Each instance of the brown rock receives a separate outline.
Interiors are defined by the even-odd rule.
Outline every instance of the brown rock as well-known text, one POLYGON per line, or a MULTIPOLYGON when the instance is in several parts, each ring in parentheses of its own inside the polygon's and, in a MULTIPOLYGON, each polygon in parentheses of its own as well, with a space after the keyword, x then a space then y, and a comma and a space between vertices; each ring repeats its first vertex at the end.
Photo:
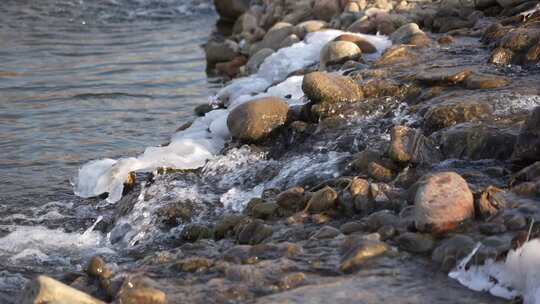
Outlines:
POLYGON ((362 265, 367 261, 383 254, 390 248, 383 242, 372 240, 357 238, 354 242, 346 239, 345 243, 350 243, 345 247, 348 247, 343 255, 340 267, 340 271, 347 273, 351 272, 355 270, 362 265))
POLYGON ((231 78, 233 78, 239 73, 240 69, 240 67, 244 66, 247 62, 247 58, 244 56, 238 56, 236 57, 230 61, 217 63, 215 67, 217 72, 220 74, 225 75, 231 78))
POLYGON ((369 34, 375 34, 377 30, 377 26, 376 23, 371 20, 367 18, 360 18, 352 24, 347 28, 347 31, 356 33, 369 34))
POLYGON ((449 35, 446 35, 441 37, 437 40, 439 44, 443 45, 447 45, 455 43, 455 38, 449 35))
POLYGON ((361 50, 355 43, 347 41, 329 41, 322 49, 320 55, 320 66, 321 70, 325 70, 328 66, 336 64, 340 64, 344 63, 349 60, 354 60, 360 57, 362 53, 361 50))
POLYGON ((475 200, 475 214, 482 219, 487 219, 494 215, 501 209, 505 208, 506 203, 502 195, 504 191, 493 186, 489 186, 480 194, 479 198, 475 200))
POLYGON ((490 117, 493 111, 492 107, 489 103, 482 101, 464 101, 462 102, 459 101, 455 102, 448 102, 435 105, 428 110, 424 116, 424 130, 429 134, 442 129, 455 125, 459 123, 477 121, 490 117))
POLYGON ((47 276, 40 275, 25 286, 20 297, 17 302, 21 304, 72 304, 105 304, 105 303, 85 293, 73 288, 47 276))
POLYGON ((376 53, 377 51, 376 47, 367 40, 359 36, 350 34, 343 34, 334 39, 334 41, 346 41, 351 42, 355 44, 361 49, 362 53, 370 54, 371 53, 376 53))
POLYGON ((507 85, 511 82, 508 78, 500 76, 480 74, 474 73, 465 80, 465 87, 469 89, 492 89, 502 87, 507 85))
POLYGON ((432 236, 428 234, 424 234, 408 232, 397 236, 396 241, 400 249, 410 252, 417 253, 429 253, 435 247, 435 242, 432 236))
POLYGON ((341 13, 341 9, 340 4, 338 0, 315 0, 312 12, 313 16, 317 18, 328 22, 335 16, 341 13))
POLYGON ((248 142, 255 142, 264 139, 276 129, 281 126, 286 122, 288 113, 288 104, 284 100, 274 97, 265 97, 244 103, 236 107, 230 112, 227 120, 227 124, 233 138, 248 142))
POLYGON ((441 173, 430 174, 424 177, 419 183, 415 198, 415 203, 414 215, 416 228, 421 231, 430 231, 436 233, 443 233, 449 231, 463 221, 473 217, 474 215, 474 205, 473 196, 466 181, 460 176, 453 172, 439 172, 441 173))
POLYGON ((314 193, 310 200, 308 201, 306 209, 312 213, 317 213, 325 211, 334 208, 335 206, 338 195, 336 191, 330 187, 327 186, 322 189, 314 193))
POLYGON ((534 162, 540 160, 540 107, 535 107, 532 112, 525 122, 519 134, 512 156, 512 161, 518 165, 525 166, 534 162))
POLYGON ((511 64, 513 60, 514 54, 511 50, 500 47, 499 47, 495 49, 494 49, 490 57, 489 62, 490 63, 497 65, 506 65, 511 64))
POLYGON ((360 101, 363 97, 363 93, 358 85, 355 81, 348 77, 319 72, 313 72, 305 75, 302 85, 302 90, 311 101, 315 103, 327 103, 350 102, 360 101))
POLYGON ((455 85, 464 81, 472 74, 471 70, 460 68, 433 68, 429 70, 425 70, 421 72, 416 76, 416 80, 422 83, 429 85, 437 85, 448 86, 455 85))
POLYGON ((137 276, 128 277, 124 282, 118 294, 118 299, 119 303, 126 304, 163 304, 167 302, 167 298, 166 294, 162 291, 156 288, 156 283, 144 276, 136 275, 137 276))
POLYGON ((233 21, 249 9, 249 0, 214 0, 214 5, 218 13, 223 19, 233 21))
POLYGON ((307 202, 306 197, 304 193, 304 189, 301 187, 295 187, 287 190, 279 194, 276 199, 276 203, 282 208, 288 210, 295 211, 299 211, 304 209, 307 202))
POLYGON ((375 64, 376 67, 398 64, 397 63, 409 65, 413 65, 415 61, 417 55, 412 51, 410 46, 404 45, 397 45, 391 47, 386 50, 383 54, 377 61, 375 64))
POLYGON ((375 162, 370 162, 368 165, 367 172, 370 177, 378 181, 385 182, 390 182, 394 179, 395 175, 393 171, 379 163, 375 162))

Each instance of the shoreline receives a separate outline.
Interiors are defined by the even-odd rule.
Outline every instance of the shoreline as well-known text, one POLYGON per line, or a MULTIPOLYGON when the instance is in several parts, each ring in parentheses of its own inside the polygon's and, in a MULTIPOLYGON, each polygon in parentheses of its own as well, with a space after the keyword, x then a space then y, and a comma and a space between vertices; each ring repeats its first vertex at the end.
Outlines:
POLYGON ((115 204, 112 217, 99 230, 133 246, 164 229, 177 237, 158 244, 159 251, 142 250, 129 265, 108 264, 102 257, 92 257, 86 270, 73 278, 58 281, 41 276, 28 284, 22 294, 23 303, 35 303, 50 296, 51 302, 98 303, 115 301, 123 303, 230 302, 283 303, 310 301, 345 303, 349 301, 394 302, 409 298, 411 302, 470 303, 504 303, 487 292, 508 299, 521 298, 525 304, 540 303, 540 279, 534 270, 540 265, 540 259, 533 253, 540 250, 539 164, 540 84, 540 14, 538 1, 508 0, 421 2, 391 1, 273 1, 215 0, 218 13, 233 24, 231 36, 212 37, 205 47, 210 70, 231 80, 208 106, 195 109, 201 117, 180 129, 166 146, 147 149, 140 157, 91 162, 81 168, 76 193, 89 198, 108 193, 107 200, 115 204), (138 232, 124 231, 120 223, 151 227, 138 232), (161 206, 167 195, 180 202, 161 206), (448 272, 465 287, 447 278, 448 272))

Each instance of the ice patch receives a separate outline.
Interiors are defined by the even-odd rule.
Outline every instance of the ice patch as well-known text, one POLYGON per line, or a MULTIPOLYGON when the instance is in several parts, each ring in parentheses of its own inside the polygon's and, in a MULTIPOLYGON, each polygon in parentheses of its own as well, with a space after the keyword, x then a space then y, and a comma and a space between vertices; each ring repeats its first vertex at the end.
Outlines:
POLYGON ((521 296, 524 304, 540 304, 540 240, 534 239, 526 243, 518 249, 509 251, 505 261, 497 261, 490 260, 486 261, 484 265, 476 265, 470 266, 467 270, 466 266, 477 251, 481 245, 477 245, 471 253, 463 259, 453 271, 449 273, 449 277, 457 280, 463 285, 475 291, 487 291, 495 296, 507 299, 512 299, 521 296))
MULTIPOLYGON (((195 120, 189 128, 174 134, 169 145, 162 147, 148 147, 141 156, 135 157, 122 158, 118 160, 106 159, 92 161, 82 166, 79 171, 75 183, 74 191, 76 195, 88 198, 108 193, 107 202, 114 203, 122 197, 123 185, 129 173, 134 171, 145 172, 153 171, 160 167, 179 169, 192 169, 199 168, 219 153, 230 136, 226 122, 229 111, 220 109, 209 112, 203 117, 195 120)), ((277 52, 266 58, 256 74, 247 77, 234 80, 231 84, 219 91, 216 98, 228 106, 235 106, 257 97, 268 96, 288 97, 291 104, 301 103, 303 95, 301 88, 302 76, 295 76, 285 79, 293 72, 317 63, 320 55, 320 51, 325 44, 345 32, 333 30, 310 33, 304 41, 299 42, 289 47, 281 49, 277 52)), ((377 48, 378 53, 370 56, 377 56, 392 43, 386 36, 377 36, 354 34, 363 37, 372 43, 377 48)))

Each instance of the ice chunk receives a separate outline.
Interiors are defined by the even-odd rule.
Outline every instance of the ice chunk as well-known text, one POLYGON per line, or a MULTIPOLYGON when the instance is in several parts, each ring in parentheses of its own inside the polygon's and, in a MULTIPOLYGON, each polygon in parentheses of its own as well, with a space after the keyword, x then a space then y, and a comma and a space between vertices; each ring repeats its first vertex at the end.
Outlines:
POLYGON ((470 266, 467 270, 466 266, 481 245, 477 245, 474 250, 459 263, 455 270, 449 273, 449 276, 457 280, 463 285, 473 290, 480 291, 487 291, 496 296, 508 299, 512 299, 518 296, 522 296, 525 304, 540 304, 540 240, 535 239, 525 243, 523 246, 515 250, 511 250, 508 254, 505 261, 497 261, 489 260, 483 265, 470 266))
MULTIPOLYGON (((74 189, 76 195, 83 197, 92 197, 108 192, 107 202, 117 202, 121 198, 124 182, 131 171, 152 171, 160 167, 165 167, 179 169, 192 169, 202 167, 206 162, 220 152, 230 135, 226 122, 229 110, 233 107, 252 99, 265 96, 276 96, 288 99, 290 104, 297 104, 302 102, 303 93, 301 89, 302 76, 287 77, 293 72, 317 63, 319 59, 321 49, 325 44, 345 32, 333 30, 310 33, 305 40, 281 49, 264 60, 258 72, 248 77, 236 79, 230 84, 219 91, 214 101, 220 101, 230 108, 227 110, 221 109, 208 112, 204 117, 195 120, 189 128, 173 135, 170 144, 164 147, 149 147, 138 157, 122 158, 118 160, 108 159, 97 160, 87 163, 79 170, 74 189)), ((380 51, 377 55, 392 44, 386 36, 377 36, 354 34, 366 38, 380 51)))

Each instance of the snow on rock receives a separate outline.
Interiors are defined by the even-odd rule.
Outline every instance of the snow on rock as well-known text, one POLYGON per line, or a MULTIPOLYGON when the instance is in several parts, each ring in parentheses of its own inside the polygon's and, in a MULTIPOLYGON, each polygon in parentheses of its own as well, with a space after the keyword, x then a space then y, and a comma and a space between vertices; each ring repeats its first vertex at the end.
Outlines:
MULTIPOLYGON (((81 167, 75 182, 75 194, 82 197, 93 197, 104 193, 108 193, 107 201, 112 203, 117 201, 121 198, 124 182, 130 172, 135 171, 149 172, 161 167, 180 169, 193 169, 201 167, 210 159, 219 153, 230 136, 226 123, 229 110, 220 109, 209 112, 203 117, 198 119, 187 129, 174 134, 169 145, 162 147, 150 147, 137 157, 122 158, 118 160, 106 159, 91 161, 81 167)), ((230 109, 244 102, 257 98, 267 96, 275 96, 287 99, 291 105, 303 103, 303 94, 301 86, 303 76, 294 76, 287 78, 291 73, 298 70, 317 63, 323 46, 345 32, 334 30, 328 30, 309 34, 305 40, 282 49, 265 59, 258 72, 248 77, 236 79, 219 91, 215 99, 223 103, 230 109)), ((369 56, 377 56, 392 43, 384 36, 376 36, 356 34, 363 37, 372 43, 378 49, 378 53, 369 56)))
POLYGON ((515 250, 511 250, 508 254, 505 261, 497 261, 489 260, 483 265, 478 265, 470 266, 467 270, 466 266, 477 251, 481 245, 477 245, 474 250, 459 263, 455 270, 449 273, 449 277, 457 280, 463 285, 475 291, 489 291, 492 295, 508 299, 512 299, 521 296, 524 304, 540 304, 540 239, 535 239, 525 243, 523 246, 515 250))

